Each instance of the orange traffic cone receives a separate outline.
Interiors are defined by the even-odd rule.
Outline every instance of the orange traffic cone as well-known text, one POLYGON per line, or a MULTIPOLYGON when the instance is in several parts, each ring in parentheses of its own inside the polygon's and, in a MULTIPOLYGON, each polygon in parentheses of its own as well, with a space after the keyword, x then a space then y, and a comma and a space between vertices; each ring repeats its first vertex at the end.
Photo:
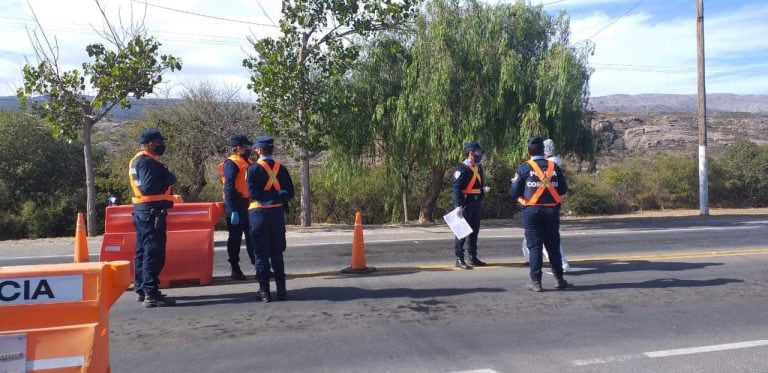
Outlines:
POLYGON ((362 221, 362 216, 360 212, 357 212, 355 218, 355 223, 353 239, 352 255, 351 259, 350 266, 342 270, 341 273, 365 274, 373 272, 377 269, 373 267, 367 267, 366 263, 364 243, 362 221))
POLYGON ((87 239, 87 234, 84 221, 84 217, 83 213, 77 213, 77 221, 75 238, 74 255, 74 263, 82 263, 89 262, 89 253, 87 239))

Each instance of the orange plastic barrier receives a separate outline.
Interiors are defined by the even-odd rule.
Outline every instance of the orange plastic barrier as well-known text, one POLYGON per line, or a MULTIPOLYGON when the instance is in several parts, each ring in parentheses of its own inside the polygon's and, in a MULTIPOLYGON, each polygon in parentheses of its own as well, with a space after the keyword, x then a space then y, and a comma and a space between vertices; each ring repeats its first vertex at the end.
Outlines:
POLYGON ((131 265, 125 261, 114 262, 80 263, 0 267, 0 358, 0 371, 17 372, 33 372, 37 371, 56 372, 109 372, 109 309, 125 291, 132 280, 129 269, 131 265))
MULTIPOLYGON (((183 282, 196 281, 201 285, 206 285, 212 282, 213 272, 213 228, 223 215, 223 203, 178 203, 168 210, 167 225, 166 262, 159 276, 161 288, 168 288, 172 282, 183 282)), ((132 215, 133 205, 107 206, 105 220, 105 232, 100 250, 100 261, 126 260, 131 262, 131 275, 133 275, 133 264, 135 252, 136 238, 132 215)))

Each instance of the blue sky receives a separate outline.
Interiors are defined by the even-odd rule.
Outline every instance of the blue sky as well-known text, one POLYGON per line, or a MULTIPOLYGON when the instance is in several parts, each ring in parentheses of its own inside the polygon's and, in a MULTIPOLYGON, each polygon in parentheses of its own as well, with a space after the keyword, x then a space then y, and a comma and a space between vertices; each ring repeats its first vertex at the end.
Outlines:
MULTIPOLYGON (((544 4, 546 10, 554 13, 565 8, 571 19, 571 39, 574 43, 587 39, 594 41, 595 52, 588 61, 595 70, 590 81, 591 95, 656 93, 696 94, 696 75, 695 0, 529 0, 533 4, 544 4)), ((204 83, 240 92, 244 99, 252 98, 245 87, 250 74, 239 63, 251 50, 246 35, 265 36, 276 35, 277 29, 273 26, 280 16, 280 0, 147 0, 145 23, 149 32, 162 42, 161 52, 183 58, 184 67, 181 72, 167 75, 159 95, 177 95, 184 87, 204 83)), ((705 0, 706 80, 708 93, 768 94, 768 0, 705 0)), ((50 37, 55 35, 60 51, 60 61, 65 68, 75 68, 88 59, 84 51, 85 45, 103 41, 92 28, 101 29, 102 23, 93 0, 28 0, 50 37)), ((4 31, 0 43, 0 95, 12 95, 21 83, 21 67, 27 59, 35 61, 26 30, 35 28, 27 0, 0 0, 0 27, 4 31)), ((101 0, 111 17, 116 17, 118 10, 125 17, 132 9, 136 13, 144 13, 144 0, 101 0)))

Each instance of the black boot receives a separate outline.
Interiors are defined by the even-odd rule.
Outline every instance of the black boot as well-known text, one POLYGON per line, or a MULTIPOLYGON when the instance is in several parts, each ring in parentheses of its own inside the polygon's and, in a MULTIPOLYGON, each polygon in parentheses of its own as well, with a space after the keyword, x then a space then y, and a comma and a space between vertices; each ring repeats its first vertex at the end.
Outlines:
POLYGON ((260 288, 257 294, 259 299, 263 302, 266 303, 271 302, 271 298, 269 281, 265 281, 261 281, 259 282, 260 286, 260 288))
POLYGON ((242 281, 247 279, 243 273, 238 264, 232 264, 231 267, 231 273, 230 277, 234 280, 242 281))
POLYGON ((286 283, 285 279, 281 280, 276 280, 277 298, 277 300, 282 301, 283 301, 287 300, 287 296, 286 283))
POLYGON ((479 259, 478 259, 476 255, 472 255, 470 260, 470 264, 473 266, 487 266, 487 263, 484 262, 479 259))
POLYGON ((463 269, 468 270, 473 268, 468 264, 465 261, 463 257, 457 257, 455 267, 463 269))
POLYGON ((556 276, 557 284, 555 287, 555 289, 561 290, 566 289, 570 285, 563 277, 562 273, 558 276, 557 274, 556 276))

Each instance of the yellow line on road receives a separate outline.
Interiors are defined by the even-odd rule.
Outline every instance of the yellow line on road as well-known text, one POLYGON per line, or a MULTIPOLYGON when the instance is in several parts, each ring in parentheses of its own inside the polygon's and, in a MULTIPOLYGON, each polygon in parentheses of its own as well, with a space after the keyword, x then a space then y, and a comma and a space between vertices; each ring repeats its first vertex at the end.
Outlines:
MULTIPOLYGON (((768 247, 754 247, 750 248, 710 251, 665 253, 661 252, 633 255, 601 256, 568 256, 569 263, 583 263, 607 261, 614 262, 619 262, 643 260, 649 261, 658 260, 660 261, 674 259, 699 259, 716 257, 737 256, 762 255, 768 254, 768 247)), ((421 265, 405 266, 377 267, 376 271, 369 275, 375 276, 378 273, 439 271, 460 270, 451 264, 419 264, 421 265)), ((324 271, 320 272, 313 272, 295 273, 289 274, 289 278, 301 278, 334 276, 353 277, 358 275, 352 274, 341 274, 340 271, 324 271)), ((485 269, 503 267, 520 267, 524 260, 513 260, 515 261, 497 262, 489 262, 487 267, 476 267, 473 269, 485 269)))

